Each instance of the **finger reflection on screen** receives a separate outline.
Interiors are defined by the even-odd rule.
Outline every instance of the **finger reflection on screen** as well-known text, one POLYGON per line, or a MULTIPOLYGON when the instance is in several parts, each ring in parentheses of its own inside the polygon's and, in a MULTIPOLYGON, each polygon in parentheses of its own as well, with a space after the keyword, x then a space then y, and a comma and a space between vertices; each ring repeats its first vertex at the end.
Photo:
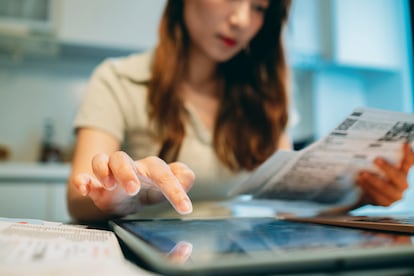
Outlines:
POLYGON ((388 233, 379 233, 375 235, 378 237, 382 237, 384 238, 389 237, 387 238, 391 239, 391 244, 396 245, 412 245, 413 243, 411 235, 394 234, 388 233))
POLYGON ((181 241, 176 244, 176 245, 168 254, 168 259, 172 262, 177 264, 181 264, 186 263, 191 255, 193 249, 193 245, 190 243, 185 241, 181 241))

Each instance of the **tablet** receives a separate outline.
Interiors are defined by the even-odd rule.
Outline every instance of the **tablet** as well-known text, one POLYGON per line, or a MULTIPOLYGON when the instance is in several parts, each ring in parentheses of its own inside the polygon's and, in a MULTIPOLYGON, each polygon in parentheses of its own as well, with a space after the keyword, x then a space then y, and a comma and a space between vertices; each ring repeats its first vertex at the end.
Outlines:
POLYGON ((280 220, 272 217, 236 217, 232 218, 196 219, 111 220, 110 225, 121 241, 153 271, 167 275, 192 275, 197 274, 210 275, 227 274, 293 273, 327 271, 342 271, 354 269, 362 269, 397 266, 411 266, 414 258, 413 236, 383 233, 321 225, 280 220))

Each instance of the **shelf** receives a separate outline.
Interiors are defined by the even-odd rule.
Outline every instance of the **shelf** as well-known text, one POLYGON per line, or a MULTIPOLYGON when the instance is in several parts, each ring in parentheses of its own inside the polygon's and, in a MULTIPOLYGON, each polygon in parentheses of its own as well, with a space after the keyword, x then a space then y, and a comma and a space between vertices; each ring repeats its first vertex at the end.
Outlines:
POLYGON ((291 54, 289 57, 289 63, 292 69, 296 70, 311 71, 320 71, 324 70, 337 71, 348 71, 364 73, 389 74, 399 74, 401 70, 400 68, 371 66, 346 63, 341 63, 333 61, 327 61, 318 56, 305 56, 298 54, 291 54))

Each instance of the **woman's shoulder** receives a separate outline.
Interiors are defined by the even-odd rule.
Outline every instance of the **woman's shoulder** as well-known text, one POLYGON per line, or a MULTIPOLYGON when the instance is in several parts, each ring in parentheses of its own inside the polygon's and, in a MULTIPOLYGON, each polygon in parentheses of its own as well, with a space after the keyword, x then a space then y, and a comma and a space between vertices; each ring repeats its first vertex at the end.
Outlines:
POLYGON ((108 77, 111 75, 117 78, 126 79, 136 82, 147 82, 150 78, 151 73, 150 68, 153 54, 152 50, 147 52, 137 53, 126 56, 120 57, 113 57, 105 59, 95 70, 95 74, 102 75, 108 77))

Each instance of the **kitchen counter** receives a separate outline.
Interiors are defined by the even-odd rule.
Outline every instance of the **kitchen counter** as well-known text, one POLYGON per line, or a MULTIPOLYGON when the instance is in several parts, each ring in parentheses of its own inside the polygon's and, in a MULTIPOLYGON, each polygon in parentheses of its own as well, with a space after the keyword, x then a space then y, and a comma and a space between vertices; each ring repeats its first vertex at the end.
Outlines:
POLYGON ((17 182, 23 181, 38 182, 66 182, 70 172, 70 163, 32 163, 10 162, 0 162, 0 181, 17 182))

